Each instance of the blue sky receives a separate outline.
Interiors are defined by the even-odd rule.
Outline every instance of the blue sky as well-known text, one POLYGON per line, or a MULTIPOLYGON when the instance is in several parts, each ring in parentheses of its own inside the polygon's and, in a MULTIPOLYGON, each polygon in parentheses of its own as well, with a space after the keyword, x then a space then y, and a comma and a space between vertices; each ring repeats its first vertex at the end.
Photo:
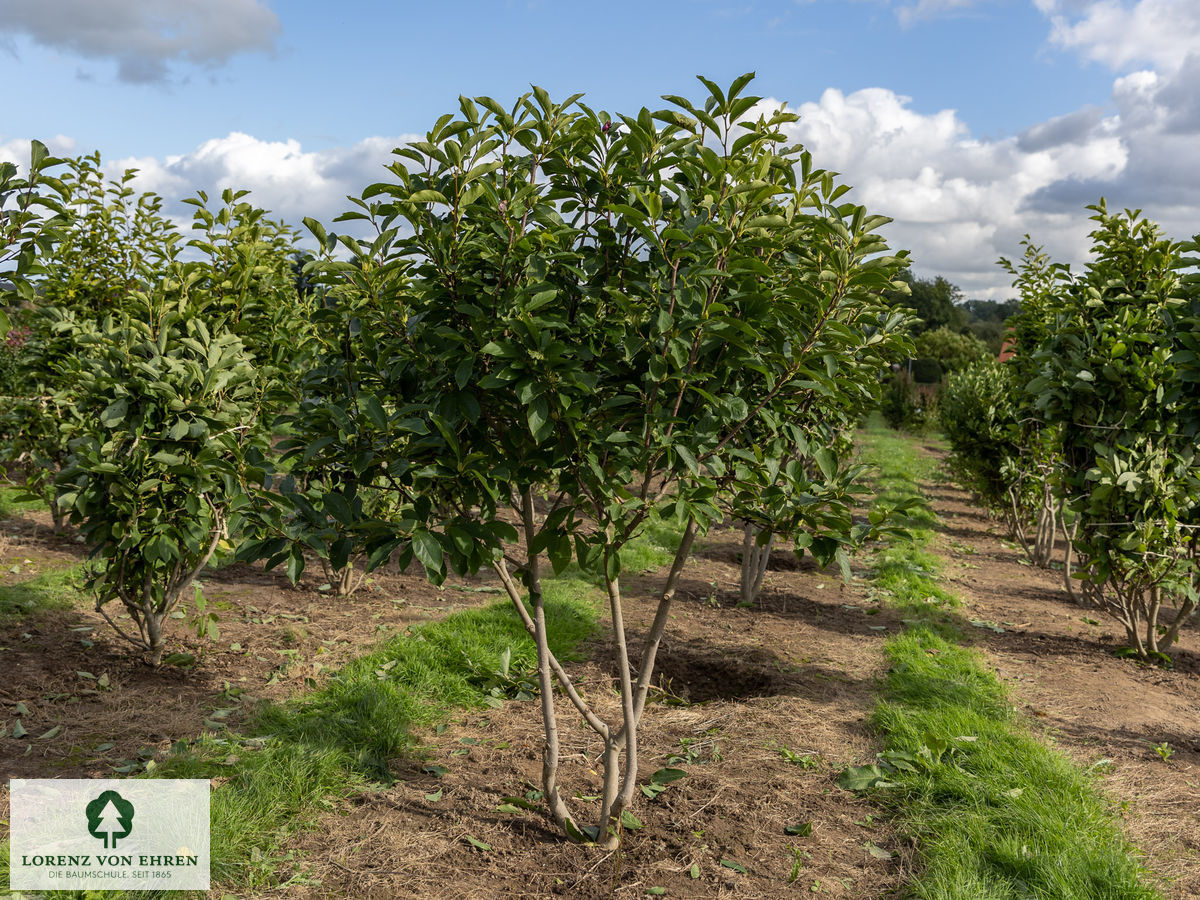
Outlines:
POLYGON ((1200 64, 1200 3, 1190 0, 692 0, 592 3, 505 0, 451 3, 276 0, 8 0, 0 8, 0 77, 9 88, 0 129, 0 156, 19 158, 29 138, 40 138, 62 153, 100 152, 112 167, 139 166, 142 186, 174 199, 226 186, 251 187, 258 201, 294 221, 307 213, 327 220, 345 207, 342 198, 376 179, 394 144, 423 131, 463 93, 510 101, 534 82, 560 96, 584 90, 589 104, 618 111, 656 105, 663 92, 699 96, 698 72, 725 83, 744 71, 757 71, 755 91, 802 114, 795 135, 812 150, 818 164, 841 171, 862 204, 897 220, 887 231, 893 246, 911 248, 919 274, 944 274, 972 296, 1008 296, 996 256, 1015 254, 1026 230, 1063 259, 1079 263, 1086 247, 1086 205, 1105 193, 1113 204, 1142 206, 1178 237, 1200 232, 1200 177, 1191 161, 1200 156, 1200 106, 1194 87, 1200 64))

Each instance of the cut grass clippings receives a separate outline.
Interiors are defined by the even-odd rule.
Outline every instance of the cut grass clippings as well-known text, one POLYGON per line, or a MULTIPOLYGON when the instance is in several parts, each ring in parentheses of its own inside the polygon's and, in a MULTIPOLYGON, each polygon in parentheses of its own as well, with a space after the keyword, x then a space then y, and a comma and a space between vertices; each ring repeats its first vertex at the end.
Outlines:
MULTIPOLYGON (((282 704, 266 704, 254 713, 243 734, 207 735, 194 742, 179 742, 153 769, 153 777, 214 779, 211 797, 211 883, 235 890, 277 888, 308 882, 307 876, 281 851, 291 833, 310 826, 320 811, 332 808, 335 801, 373 784, 392 782, 389 761, 422 753, 416 730, 442 722, 452 710, 496 704, 499 696, 517 695, 536 668, 536 650, 508 601, 415 626, 346 666, 312 693, 282 704)), ((595 589, 579 580, 559 579, 545 584, 546 613, 553 652, 567 660, 596 627, 595 589)), ((87 892, 88 900, 160 896, 152 892, 87 892)), ((0 884, 7 884, 8 849, 0 847, 0 884)), ((56 892, 54 896, 83 898, 84 892, 56 892)))
MULTIPOLYGON (((936 520, 931 511, 912 520, 913 541, 894 543, 876 556, 874 582, 904 614, 908 628, 885 645, 890 666, 873 722, 885 741, 872 797, 892 811, 898 828, 917 848, 917 872, 909 888, 912 896, 934 900, 1004 900, 1015 898, 1078 900, 1158 898, 1092 778, 1034 736, 1013 708, 1005 690, 977 652, 963 647, 966 624, 950 610, 959 602, 936 584, 940 560, 927 549, 936 520)), ((879 494, 883 503, 919 492, 919 480, 932 474, 932 461, 919 455, 912 440, 869 427, 862 443, 865 458, 880 467, 879 494)), ((862 777, 866 768, 848 770, 862 777)))

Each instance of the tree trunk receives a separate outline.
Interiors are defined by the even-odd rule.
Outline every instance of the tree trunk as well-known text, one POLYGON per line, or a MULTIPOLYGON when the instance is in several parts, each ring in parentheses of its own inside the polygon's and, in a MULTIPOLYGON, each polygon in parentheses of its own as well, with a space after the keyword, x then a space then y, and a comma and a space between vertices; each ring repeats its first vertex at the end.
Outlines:
POLYGON ((776 536, 772 533, 765 544, 759 544, 760 529, 747 520, 744 526, 743 550, 741 564, 740 599, 742 603, 754 603, 758 599, 769 563, 770 555, 776 536))

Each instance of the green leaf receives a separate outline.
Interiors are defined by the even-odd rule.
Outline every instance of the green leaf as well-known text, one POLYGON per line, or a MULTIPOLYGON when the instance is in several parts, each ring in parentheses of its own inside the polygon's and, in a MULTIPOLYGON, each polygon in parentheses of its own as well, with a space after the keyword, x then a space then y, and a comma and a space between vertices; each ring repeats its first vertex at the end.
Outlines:
POLYGON ((650 781, 657 784, 664 785, 686 777, 688 773, 684 770, 677 768, 663 768, 658 770, 651 776, 650 781))
POLYGON ((61 724, 53 727, 42 734, 38 738, 38 740, 48 740, 58 735, 63 730, 63 726, 61 724))
POLYGON ((28 733, 18 718, 14 725, 11 736, 15 739, 19 739, 25 737, 28 733))
POLYGON ((552 431, 552 427, 549 416, 548 402, 545 395, 539 395, 532 400, 527 411, 528 424, 532 435, 537 443, 544 441, 552 431))
POLYGON ((349 525, 353 524, 354 514, 350 505, 340 493, 334 492, 324 494, 323 501, 325 511, 340 524, 349 525))
POLYGON ((637 830, 644 827, 643 823, 627 809, 623 810, 620 818, 622 826, 627 829, 637 830))
POLYGON ((436 203, 447 204, 448 202, 446 198, 442 193, 432 189, 426 189, 412 192, 406 199, 411 202, 416 203, 436 203))
POLYGON ((128 410, 128 404, 126 400, 122 398, 115 401, 110 404, 100 413, 99 418, 100 424, 109 429, 114 428, 124 420, 128 410))
POLYGON ((437 791, 432 793, 427 793, 423 796, 425 800, 431 802, 437 802, 442 799, 444 792, 444 788, 439 787, 437 791))
POLYGON ((792 836, 809 837, 812 833, 813 827, 811 822, 803 822, 785 827, 785 834, 792 836))
POLYGON ((746 874, 748 871, 744 866, 732 860, 724 858, 720 860, 720 865, 724 867, 740 873, 746 874))
POLYGON ((377 398, 373 395, 368 395, 363 402, 364 411, 374 427, 381 431, 386 430, 388 423, 388 418, 382 406, 377 398))
POLYGON ((891 860, 894 855, 891 851, 886 850, 879 847, 872 842, 867 842, 864 847, 872 857, 882 860, 891 860))
POLYGON ((479 840, 471 835, 468 834, 463 837, 469 844, 479 850, 486 852, 490 852, 492 849, 491 845, 479 840))
POLYGON ((428 570, 441 572, 443 566, 443 550, 442 546, 435 536, 423 528, 414 533, 412 543, 414 553, 418 559, 428 570))
POLYGON ((873 787, 886 780, 886 775, 877 764, 856 767, 852 766, 845 769, 837 778, 835 782, 839 788, 849 791, 861 791, 873 787))
POLYGON ((297 584, 303 572, 305 564, 303 554, 299 547, 295 547, 289 555, 286 568, 286 574, 292 584, 297 584))

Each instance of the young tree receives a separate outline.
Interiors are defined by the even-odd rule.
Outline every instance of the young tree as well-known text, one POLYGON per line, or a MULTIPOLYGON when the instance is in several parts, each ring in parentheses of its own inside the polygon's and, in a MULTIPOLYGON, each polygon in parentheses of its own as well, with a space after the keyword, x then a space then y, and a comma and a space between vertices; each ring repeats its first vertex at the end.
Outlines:
MULTIPOLYGON (((1049 567, 1060 530, 1066 528, 1061 486, 1062 468, 1062 426, 1048 423, 1037 407, 1040 392, 1031 386, 1040 372, 1039 351, 1055 327, 1055 321, 1074 280, 1069 267, 1055 263, 1026 235, 1021 243, 1025 251, 1017 264, 1003 257, 998 263, 1014 276, 1013 286, 1019 290, 1020 307, 1010 319, 1012 352, 1004 365, 1012 372, 1010 397, 1017 409, 1011 437, 1016 449, 1005 469, 1013 535, 1036 566, 1049 567)), ((1067 573, 1066 585, 1073 594, 1074 587, 1067 573)), ((1067 553, 1071 552, 1068 538, 1067 553)))
MULTIPOLYGON (((267 434, 262 424, 265 399, 280 371, 269 355, 279 359, 290 332, 263 332, 287 316, 266 317, 263 325, 236 316, 250 294, 258 305, 272 302, 269 285, 295 287, 287 262, 290 250, 276 243, 277 230, 264 225, 263 213, 227 190, 220 213, 211 215, 201 200, 196 219, 200 235, 190 244, 204 256, 184 260, 178 233, 166 227, 138 256, 134 272, 118 292, 100 284, 90 309, 47 309, 54 333, 71 347, 57 396, 75 410, 75 420, 59 428, 70 453, 55 483, 59 506, 68 511, 101 564, 90 580, 99 610, 121 635, 146 651, 151 665, 160 663, 165 645, 164 626, 180 599, 229 535, 237 533, 250 504, 246 483, 263 483, 267 434), (105 608, 114 599, 129 613, 134 629, 123 629, 105 608), (270 358, 260 367, 240 335, 244 335, 270 358)), ((142 196, 137 209, 157 206, 142 196)))
POLYGON ((135 170, 127 170, 119 180, 105 181, 98 154, 60 161, 66 170, 54 183, 59 205, 53 233, 53 253, 44 255, 36 267, 36 281, 26 283, 28 300, 20 318, 28 332, 14 361, 19 391, 0 413, 0 429, 5 433, 0 458, 22 472, 27 496, 42 500, 50 510, 56 534, 62 531, 66 515, 59 507, 55 479, 70 457, 68 441, 79 419, 73 400, 74 381, 62 363, 79 355, 71 322, 92 320, 120 309, 130 294, 146 283, 148 273, 162 266, 181 237, 161 212, 161 200, 154 194, 137 195, 130 186, 135 170))
POLYGON ((62 210, 60 182, 48 172, 62 162, 51 156, 43 142, 33 140, 30 147, 30 162, 23 177, 17 165, 7 161, 0 161, 0 301, 0 339, 4 338, 13 326, 12 318, 5 307, 14 306, 16 302, 33 300, 35 294, 29 278, 40 274, 39 261, 49 256, 56 238, 54 227, 62 210))
POLYGON ((83 325, 77 338, 87 355, 76 366, 78 410, 85 421, 94 423, 71 442, 72 459, 59 477, 61 500, 101 564, 88 585, 97 594, 96 607, 118 633, 147 652, 150 665, 159 665, 165 645, 164 625, 185 592, 209 562, 248 501, 241 487, 244 463, 256 443, 257 385, 255 370, 238 338, 228 333, 212 334, 199 317, 187 316, 186 309, 163 314, 153 326, 130 315, 106 318, 97 326, 83 325), (124 630, 105 608, 116 599, 129 614, 137 632, 124 630))
MULTIPOLYGON (((862 384, 842 368, 857 366, 863 345, 885 351, 905 319, 879 299, 905 263, 889 255, 875 230, 887 220, 838 201, 846 190, 781 133, 794 116, 761 108, 759 98, 742 96, 749 74, 724 91, 705 79, 709 95, 701 105, 670 96, 671 109, 610 118, 571 98, 560 105, 538 88, 508 109, 488 98, 461 99, 461 117, 443 116, 426 138, 398 151, 392 181, 370 186, 351 215, 375 222, 377 238, 352 244, 353 263, 327 263, 323 284, 359 298, 363 347, 345 419, 368 424, 371 440, 353 440, 355 478, 401 497, 397 523, 362 522, 375 564, 398 548, 403 561, 418 557, 431 578, 492 566, 537 646, 544 727, 543 790, 552 819, 573 839, 616 844, 621 816, 636 792, 640 727, 674 593, 695 536, 723 517, 724 495, 738 488, 739 468, 757 464, 744 436, 758 430, 768 466, 779 464, 775 436, 862 384), (542 578, 573 560, 603 581, 622 708, 617 721, 602 720, 548 648, 542 578), (635 653, 624 620, 621 552, 654 512, 685 525, 675 559, 663 583, 653 624, 635 653), (584 825, 560 789, 555 681, 602 743, 603 786, 599 816, 584 825)), ((311 442, 301 453, 314 459, 353 437, 339 426, 311 442)), ((328 250, 335 242, 314 222, 313 232, 328 250)))
POLYGON ((1176 320, 1187 307, 1180 278, 1180 248, 1136 212, 1110 215, 1102 202, 1095 207, 1094 260, 1063 296, 1050 332, 1035 358, 1042 374, 1031 384, 1048 424, 1061 426, 1064 467, 1062 491, 1073 517, 1072 543, 1079 558, 1079 595, 1084 602, 1100 608, 1121 622, 1136 654, 1153 658, 1171 645, 1195 607, 1193 521, 1199 483, 1195 441, 1182 426, 1192 415, 1185 405, 1177 364, 1180 360, 1176 320), (1159 622, 1163 609, 1175 606, 1176 614, 1160 633, 1159 622))

